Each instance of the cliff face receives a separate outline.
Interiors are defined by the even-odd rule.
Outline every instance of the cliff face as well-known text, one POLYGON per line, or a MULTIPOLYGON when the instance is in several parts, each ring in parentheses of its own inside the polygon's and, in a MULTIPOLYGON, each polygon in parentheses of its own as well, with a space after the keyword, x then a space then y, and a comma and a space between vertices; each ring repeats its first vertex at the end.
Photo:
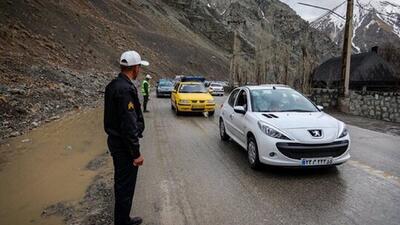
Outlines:
POLYGON ((232 53, 233 39, 233 33, 236 29, 240 40, 240 52, 237 60, 240 65, 236 73, 241 74, 239 79, 241 83, 271 82, 276 83, 283 82, 300 89, 307 83, 309 75, 315 66, 327 59, 338 54, 338 48, 327 36, 312 28, 290 8, 279 1, 273 0, 244 0, 238 1, 232 0, 188 0, 184 1, 164 0, 165 3, 179 11, 178 20, 191 30, 211 41, 227 53, 232 53))

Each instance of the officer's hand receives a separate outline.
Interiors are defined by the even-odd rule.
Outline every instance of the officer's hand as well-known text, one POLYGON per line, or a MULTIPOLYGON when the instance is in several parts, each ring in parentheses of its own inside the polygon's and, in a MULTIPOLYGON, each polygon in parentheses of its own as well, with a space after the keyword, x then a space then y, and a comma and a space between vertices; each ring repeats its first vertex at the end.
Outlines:
POLYGON ((143 165, 144 159, 144 158, 142 155, 137 158, 133 160, 133 165, 135 166, 139 166, 143 165))

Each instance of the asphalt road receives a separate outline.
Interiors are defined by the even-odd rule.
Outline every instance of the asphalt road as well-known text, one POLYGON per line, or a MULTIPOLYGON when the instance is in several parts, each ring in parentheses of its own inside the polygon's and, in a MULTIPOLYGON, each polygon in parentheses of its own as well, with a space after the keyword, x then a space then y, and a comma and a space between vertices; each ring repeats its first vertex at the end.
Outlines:
MULTIPOLYGON (((157 99, 153 97, 150 102, 150 113, 145 114, 146 124, 145 137, 142 141, 142 152, 145 157, 145 164, 140 169, 132 214, 142 216, 147 224, 285 224, 400 224, 400 137, 380 133, 350 126, 350 132, 352 139, 352 160, 333 169, 285 169, 266 167, 260 171, 253 171, 247 165, 246 152, 233 142, 225 143, 220 141, 217 125, 219 110, 212 119, 201 115, 182 116, 178 117, 170 110, 169 98, 157 99)), ((218 103, 222 102, 223 98, 217 96, 218 103)))

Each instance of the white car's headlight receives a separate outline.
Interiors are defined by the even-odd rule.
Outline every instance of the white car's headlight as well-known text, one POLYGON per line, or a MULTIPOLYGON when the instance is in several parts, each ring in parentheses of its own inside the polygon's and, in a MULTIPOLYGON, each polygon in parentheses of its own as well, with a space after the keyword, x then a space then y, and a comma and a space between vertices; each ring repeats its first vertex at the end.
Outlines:
POLYGON ((274 138, 288 140, 292 140, 280 132, 272 128, 265 123, 264 123, 260 121, 259 120, 258 125, 262 132, 269 136, 274 138))
POLYGON ((207 103, 214 104, 216 102, 213 100, 207 100, 207 103))
POLYGON ((348 130, 346 126, 344 124, 343 127, 338 137, 338 138, 342 138, 348 135, 348 130))
POLYGON ((182 104, 190 104, 191 103, 190 100, 180 100, 179 103, 182 104))

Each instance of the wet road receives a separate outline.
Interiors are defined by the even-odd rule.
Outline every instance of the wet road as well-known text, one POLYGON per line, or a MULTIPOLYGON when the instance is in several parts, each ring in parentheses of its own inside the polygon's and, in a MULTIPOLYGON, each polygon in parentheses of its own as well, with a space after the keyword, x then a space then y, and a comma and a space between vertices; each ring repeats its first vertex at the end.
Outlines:
MULTIPOLYGON (((171 111, 169 99, 157 99, 153 97, 150 103, 151 113, 145 114, 146 120, 145 137, 142 141, 142 152, 145 157, 145 165, 140 169, 133 210, 133 214, 142 216, 147 224, 320 224, 400 224, 400 137, 383 134, 351 126, 350 131, 352 138, 352 160, 333 169, 315 169, 309 170, 265 168, 260 171, 253 171, 247 165, 246 152, 233 142, 227 143, 221 142, 218 133, 218 110, 214 118, 207 118, 203 116, 177 116, 171 111)), ((222 102, 223 98, 217 98, 217 102, 222 102)))

